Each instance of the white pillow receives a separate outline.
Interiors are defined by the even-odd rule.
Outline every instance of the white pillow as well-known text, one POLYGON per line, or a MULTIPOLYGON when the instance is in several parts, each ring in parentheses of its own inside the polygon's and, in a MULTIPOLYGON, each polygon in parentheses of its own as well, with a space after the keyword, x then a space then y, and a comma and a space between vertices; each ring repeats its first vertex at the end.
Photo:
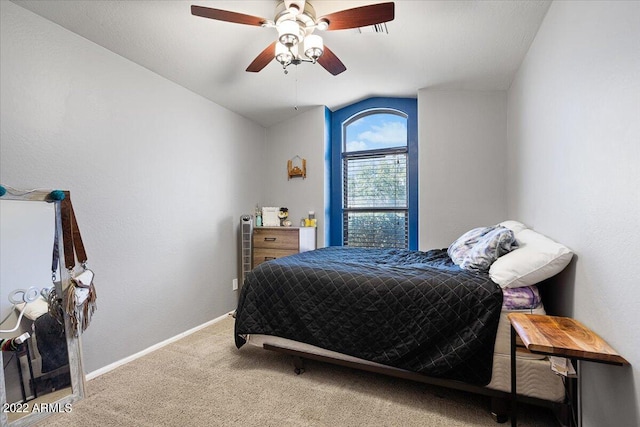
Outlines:
POLYGON ((490 267, 489 272, 491 279, 503 288, 513 288, 533 285, 555 275, 564 269, 571 260, 573 253, 566 247, 530 229, 525 229, 515 234, 519 247, 497 259, 490 267))
POLYGON ((16 308, 20 313, 24 308, 24 316, 31 320, 35 321, 39 317, 44 314, 48 313, 48 304, 46 300, 40 295, 36 300, 28 303, 25 309, 25 303, 16 304, 16 308))

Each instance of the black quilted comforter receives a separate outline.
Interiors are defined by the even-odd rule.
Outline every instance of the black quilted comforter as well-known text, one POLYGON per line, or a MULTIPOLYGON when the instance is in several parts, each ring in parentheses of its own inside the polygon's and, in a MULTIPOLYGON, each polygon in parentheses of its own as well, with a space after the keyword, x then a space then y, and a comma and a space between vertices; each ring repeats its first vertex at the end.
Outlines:
POLYGON ((262 263, 248 274, 241 292, 235 324, 235 341, 238 348, 245 344, 245 334, 267 334, 295 340, 371 361, 436 377, 458 380, 477 385, 486 385, 491 379, 493 349, 502 302, 502 290, 485 274, 466 271, 454 265, 444 249, 425 252, 393 249, 370 249, 339 247, 328 247, 262 263))

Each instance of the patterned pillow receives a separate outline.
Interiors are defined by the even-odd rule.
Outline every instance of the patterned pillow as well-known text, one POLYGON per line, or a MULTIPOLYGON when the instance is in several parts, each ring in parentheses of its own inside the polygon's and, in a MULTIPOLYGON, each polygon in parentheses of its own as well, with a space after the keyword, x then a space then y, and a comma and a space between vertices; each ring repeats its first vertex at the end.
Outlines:
POLYGON ((459 266, 464 269, 475 271, 488 271, 494 261, 518 247, 513 231, 502 226, 497 226, 480 237, 470 250, 466 254, 459 266))
POLYGON ((466 232, 450 245, 447 252, 450 257, 456 265, 460 265, 468 254, 473 248, 476 243, 486 234, 498 227, 478 227, 466 232))

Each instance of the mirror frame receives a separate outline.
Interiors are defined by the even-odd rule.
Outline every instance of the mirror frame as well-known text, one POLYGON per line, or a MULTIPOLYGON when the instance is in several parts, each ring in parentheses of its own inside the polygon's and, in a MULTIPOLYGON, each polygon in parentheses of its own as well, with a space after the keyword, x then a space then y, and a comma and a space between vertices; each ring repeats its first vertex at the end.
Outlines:
MULTIPOLYGON (((49 197, 53 190, 20 191, 3 185, 6 193, 0 197, 0 201, 5 200, 16 200, 28 202, 38 202, 55 203, 55 221, 58 240, 60 281, 55 283, 57 295, 63 295, 63 289, 67 289, 71 284, 71 277, 64 265, 64 249, 62 228, 61 205, 60 201, 53 200, 49 197)), ((50 403, 63 407, 67 404, 71 404, 85 398, 86 381, 83 368, 82 355, 81 334, 77 337, 70 333, 71 326, 69 317, 65 311, 64 315, 65 331, 68 350, 70 376, 71 380, 71 394, 50 403)), ((30 413, 8 424, 8 415, 0 409, 0 426, 22 427, 34 424, 55 413, 56 412, 42 412, 30 413)), ((0 404, 3 409, 6 402, 6 397, 4 369, 0 369, 0 404)), ((4 367, 2 352, 0 352, 0 363, 4 367)))

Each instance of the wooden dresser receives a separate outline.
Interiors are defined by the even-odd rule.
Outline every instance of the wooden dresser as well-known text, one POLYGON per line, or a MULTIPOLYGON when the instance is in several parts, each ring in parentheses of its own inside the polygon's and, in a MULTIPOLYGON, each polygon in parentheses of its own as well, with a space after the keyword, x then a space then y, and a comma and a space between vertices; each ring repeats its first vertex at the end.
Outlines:
POLYGON ((252 268, 254 268, 263 262, 274 259, 298 253, 316 249, 316 227, 254 227, 253 232, 252 243, 253 249, 252 264, 252 268))

